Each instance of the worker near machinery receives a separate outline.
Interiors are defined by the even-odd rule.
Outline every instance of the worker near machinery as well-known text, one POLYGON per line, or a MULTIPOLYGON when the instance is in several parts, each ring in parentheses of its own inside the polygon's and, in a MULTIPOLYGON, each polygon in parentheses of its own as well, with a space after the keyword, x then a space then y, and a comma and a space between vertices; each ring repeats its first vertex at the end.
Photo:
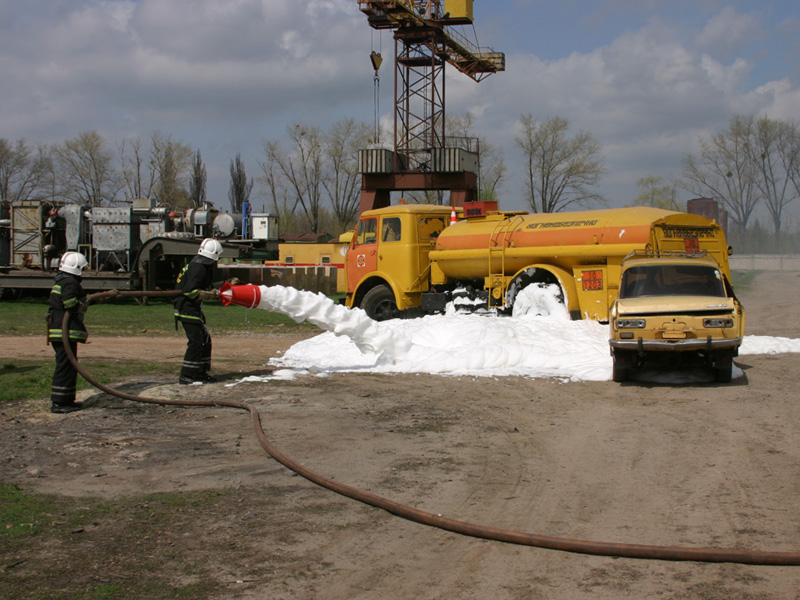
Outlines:
POLYGON ((199 382, 204 383, 213 383, 217 379, 209 374, 211 364, 212 342, 210 334, 206 326, 206 320, 202 308, 202 301, 216 299, 216 292, 212 291, 214 268, 223 250, 221 243, 214 238, 206 238, 201 244, 197 255, 186 265, 177 278, 175 289, 183 292, 174 300, 176 327, 179 320, 182 325, 188 341, 178 382, 185 385, 199 382))
POLYGON ((63 254, 67 246, 66 235, 66 224, 64 219, 59 215, 57 210, 53 208, 50 212, 43 229, 43 248, 44 260, 42 265, 43 271, 49 271, 51 268, 51 261, 63 254))
POLYGON ((88 265, 87 259, 81 253, 69 251, 62 255, 49 299, 49 308, 47 316, 48 330, 48 340, 55 352, 55 369, 52 380, 51 393, 51 412, 58 414, 70 413, 81 409, 83 405, 76 402, 76 393, 77 371, 69 359, 63 340, 62 326, 65 313, 69 313, 68 343, 73 355, 77 357, 77 344, 86 342, 88 335, 83 319, 87 306, 86 295, 81 284, 82 273, 88 265))

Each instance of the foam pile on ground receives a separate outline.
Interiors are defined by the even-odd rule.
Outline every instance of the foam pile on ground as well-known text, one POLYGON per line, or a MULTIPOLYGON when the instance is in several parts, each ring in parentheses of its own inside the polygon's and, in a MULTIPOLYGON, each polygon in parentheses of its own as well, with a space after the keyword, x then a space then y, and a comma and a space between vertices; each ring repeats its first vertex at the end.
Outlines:
MULTIPOLYGON (((611 380, 612 363, 608 343, 608 326, 589 320, 572 321, 559 303, 552 288, 540 288, 527 297, 519 297, 518 317, 470 314, 449 310, 448 314, 412 319, 396 319, 379 323, 369 319, 363 311, 335 304, 326 296, 279 286, 261 287, 262 299, 259 308, 286 314, 298 322, 307 320, 328 332, 293 345, 282 357, 270 359, 270 366, 282 368, 281 379, 293 373, 369 372, 390 373, 421 373, 446 375, 552 377, 568 380, 598 381, 611 380)), ((746 336, 740 354, 800 352, 800 339, 746 336)), ((734 378, 743 374, 734 366, 734 378)))

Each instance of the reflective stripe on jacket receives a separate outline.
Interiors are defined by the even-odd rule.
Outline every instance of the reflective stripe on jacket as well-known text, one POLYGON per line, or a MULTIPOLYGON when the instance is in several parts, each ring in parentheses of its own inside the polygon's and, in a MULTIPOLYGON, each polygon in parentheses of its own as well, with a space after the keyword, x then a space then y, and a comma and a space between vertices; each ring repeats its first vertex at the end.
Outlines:
POLYGON ((63 339, 61 328, 65 312, 69 312, 70 316, 69 331, 69 340, 77 342, 85 342, 89 336, 83 321, 83 314, 79 312, 80 302, 86 295, 81 285, 79 277, 68 273, 59 272, 54 281, 49 300, 50 325, 48 336, 51 342, 60 343, 63 339))
POLYGON ((184 320, 206 322, 202 310, 202 301, 198 298, 200 290, 207 290, 212 287, 215 262, 211 259, 197 255, 183 269, 177 279, 175 289, 184 292, 174 302, 174 315, 177 320, 184 320))

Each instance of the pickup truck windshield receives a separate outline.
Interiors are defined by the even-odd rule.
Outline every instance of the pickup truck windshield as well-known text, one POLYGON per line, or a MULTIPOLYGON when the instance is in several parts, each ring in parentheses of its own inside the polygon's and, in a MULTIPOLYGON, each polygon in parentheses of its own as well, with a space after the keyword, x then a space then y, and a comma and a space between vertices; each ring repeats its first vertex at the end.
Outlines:
POLYGON ((628 298, 660 296, 688 295, 720 297, 726 296, 722 275, 719 270, 711 266, 691 265, 648 265, 631 267, 624 271, 620 285, 619 298, 628 298))

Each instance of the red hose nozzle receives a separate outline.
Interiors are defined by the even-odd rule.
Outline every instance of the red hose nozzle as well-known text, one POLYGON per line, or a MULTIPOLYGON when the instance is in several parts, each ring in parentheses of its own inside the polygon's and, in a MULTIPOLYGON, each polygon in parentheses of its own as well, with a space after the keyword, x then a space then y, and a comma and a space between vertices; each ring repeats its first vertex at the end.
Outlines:
POLYGON ((232 304, 250 308, 256 307, 261 302, 261 295, 259 287, 253 284, 238 285, 234 286, 226 282, 219 290, 219 299, 224 306, 228 306, 232 304))

